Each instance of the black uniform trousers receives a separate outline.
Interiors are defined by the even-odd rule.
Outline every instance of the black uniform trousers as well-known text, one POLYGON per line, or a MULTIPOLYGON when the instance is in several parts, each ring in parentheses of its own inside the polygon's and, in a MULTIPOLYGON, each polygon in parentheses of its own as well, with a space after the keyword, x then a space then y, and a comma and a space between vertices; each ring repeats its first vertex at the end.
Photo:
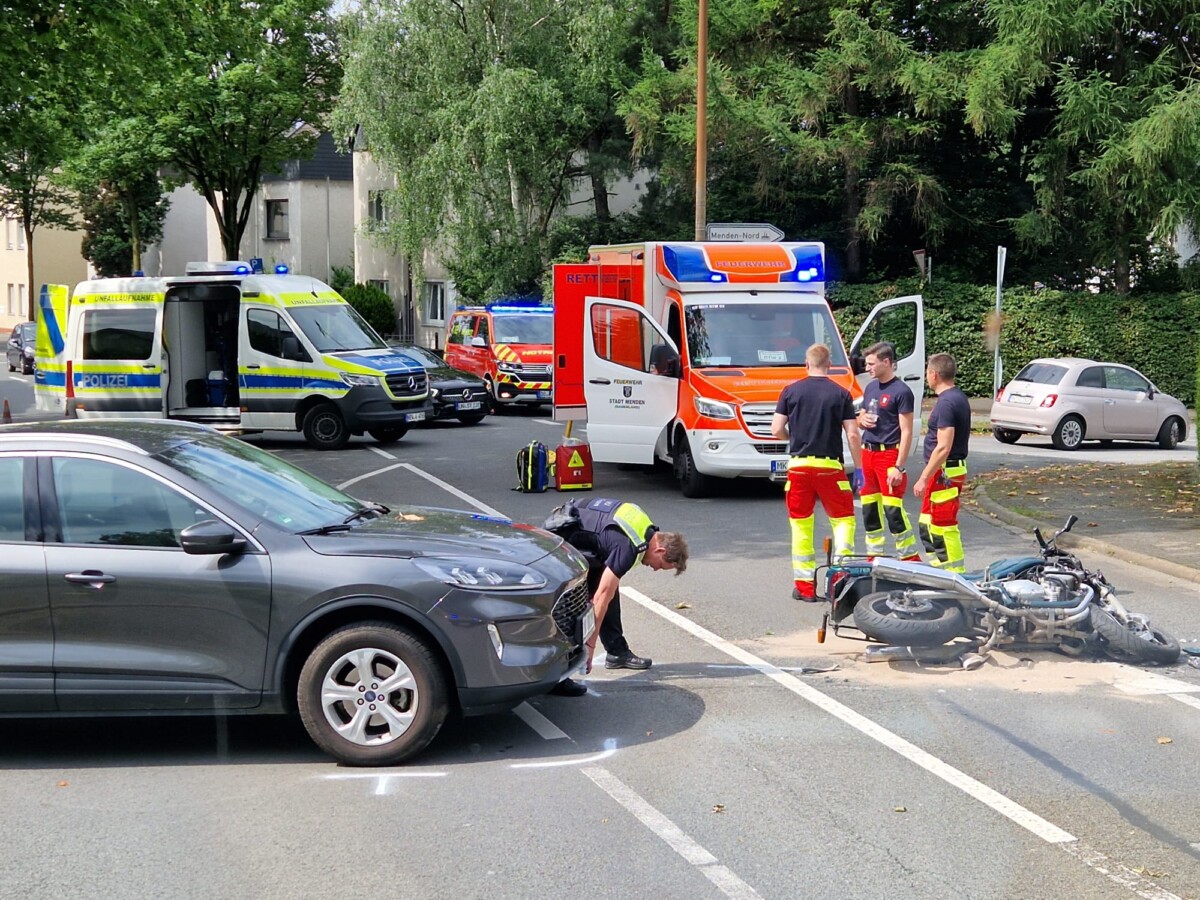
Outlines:
MULTIPOLYGON (((620 596, 619 589, 610 602, 599 629, 600 642, 608 654, 621 656, 631 654, 628 642, 624 636, 621 618, 620 596)), ((588 578, 589 596, 594 598, 606 567, 602 564, 598 565, 593 564, 589 567, 588 578)))

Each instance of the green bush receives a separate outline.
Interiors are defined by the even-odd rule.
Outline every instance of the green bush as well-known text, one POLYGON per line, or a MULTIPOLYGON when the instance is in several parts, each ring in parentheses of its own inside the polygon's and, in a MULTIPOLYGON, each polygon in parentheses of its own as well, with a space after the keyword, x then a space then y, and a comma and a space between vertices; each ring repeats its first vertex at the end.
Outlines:
POLYGON ((392 335, 397 332, 397 314, 392 301, 388 294, 378 287, 361 284, 351 284, 338 292, 382 336, 392 335))
MULTIPOLYGON (((1200 384, 1192 367, 1200 348, 1200 292, 1168 293, 1098 294, 1015 288, 1004 291, 1002 308, 1004 317, 1000 346, 1006 382, 1029 360, 1039 357, 1075 356, 1127 364, 1140 370, 1161 389, 1194 406, 1200 384)), ((876 302, 891 297, 921 292, 925 298, 926 353, 950 352, 959 364, 959 386, 972 397, 992 394, 993 359, 984 342, 984 322, 995 305, 995 287, 946 282, 923 285, 915 278, 879 284, 836 286, 830 298, 842 332, 851 334, 876 302)))

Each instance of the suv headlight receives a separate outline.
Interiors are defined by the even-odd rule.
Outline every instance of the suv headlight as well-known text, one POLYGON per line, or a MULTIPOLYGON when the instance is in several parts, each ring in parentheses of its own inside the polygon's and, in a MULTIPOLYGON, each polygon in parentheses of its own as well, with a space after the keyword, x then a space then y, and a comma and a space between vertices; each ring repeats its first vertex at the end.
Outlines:
POLYGON ((521 590, 543 588, 547 583, 545 577, 535 570, 519 564, 502 561, 466 558, 453 560, 447 559, 424 558, 413 560, 416 566, 435 579, 465 590, 521 590))
POLYGON ((375 375, 352 374, 343 372, 340 377, 348 386, 378 386, 380 382, 380 376, 375 375))
POLYGON ((724 420, 734 419, 736 414, 734 407, 730 404, 701 397, 694 397, 694 404, 697 411, 700 415, 713 419, 724 420))
POLYGON ((431 397, 435 399, 439 397, 441 392, 439 388, 431 387, 430 392, 431 397))

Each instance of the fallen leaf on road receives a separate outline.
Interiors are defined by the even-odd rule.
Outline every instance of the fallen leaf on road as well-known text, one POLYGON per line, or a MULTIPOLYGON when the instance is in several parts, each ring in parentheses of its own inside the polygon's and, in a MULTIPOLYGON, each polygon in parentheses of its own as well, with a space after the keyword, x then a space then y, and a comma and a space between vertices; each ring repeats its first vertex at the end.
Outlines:
POLYGON ((64 780, 63 781, 59 781, 57 784, 58 787, 65 787, 69 786, 69 782, 64 780))
POLYGON ((712 813, 721 813, 725 811, 725 806, 722 804, 715 804, 712 809, 712 813))
POLYGON ((654 732, 651 730, 646 731, 646 737, 652 736, 654 732))
POLYGON ((902 806, 894 806, 894 812, 903 813, 907 812, 906 807, 902 806))
POLYGON ((1169 737, 1161 736, 1157 738, 1157 744, 1164 745, 1173 743, 1173 739, 1169 737))
POLYGON ((1087 524, 1086 522, 1086 527, 1092 528, 1097 527, 1098 527, 1098 523, 1096 522, 1088 522, 1087 524))
POLYGON ((1153 870, 1143 866, 1140 866, 1132 870, 1132 871, 1139 875, 1152 878, 1158 878, 1167 877, 1167 873, 1153 870))
POLYGON ((691 605, 685 602, 681 602, 676 604, 675 609, 690 609, 691 605))

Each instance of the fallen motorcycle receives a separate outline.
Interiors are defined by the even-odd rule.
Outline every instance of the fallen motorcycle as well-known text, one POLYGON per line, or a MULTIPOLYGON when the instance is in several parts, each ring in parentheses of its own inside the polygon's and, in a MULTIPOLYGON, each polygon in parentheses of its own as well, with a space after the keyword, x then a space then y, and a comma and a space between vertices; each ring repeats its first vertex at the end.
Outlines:
POLYGON ((970 670, 983 664, 992 649, 1053 649, 1076 657, 1090 652, 1126 662, 1172 664, 1180 657, 1179 641, 1149 623, 1147 616, 1127 610, 1102 572, 1087 570, 1075 555, 1058 547, 1058 541, 1078 520, 1074 515, 1047 541, 1037 528, 1034 533, 1040 547, 1040 555, 998 560, 981 572, 966 577, 923 564, 882 557, 834 562, 827 556, 824 599, 831 603, 817 635, 822 642, 830 622, 836 635, 849 628, 848 619, 864 638, 887 646, 867 648, 867 660, 914 659, 931 662, 955 662, 970 670))

